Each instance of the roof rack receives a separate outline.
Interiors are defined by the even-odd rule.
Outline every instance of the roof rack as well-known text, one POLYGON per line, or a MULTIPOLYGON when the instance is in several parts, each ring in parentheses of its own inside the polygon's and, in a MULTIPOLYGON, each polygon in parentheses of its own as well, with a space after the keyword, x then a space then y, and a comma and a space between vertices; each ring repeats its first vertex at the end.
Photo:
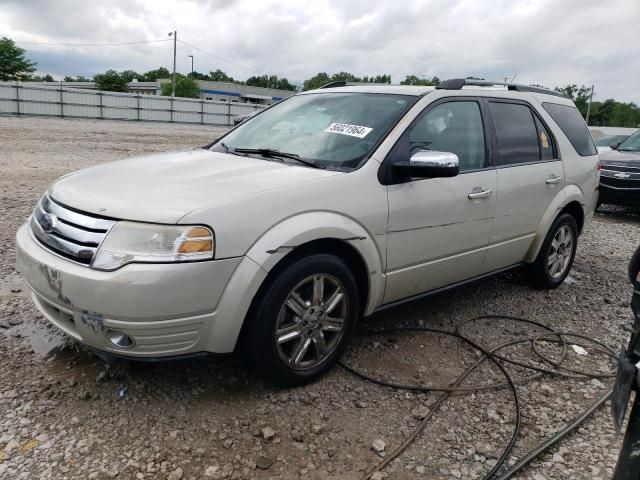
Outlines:
POLYGON ((523 92, 530 92, 541 93, 566 98, 570 98, 564 93, 544 88, 518 84, 483 80, 469 79, 450 79, 442 81, 435 89, 456 90, 460 90, 464 86, 480 86, 484 87, 499 86, 504 86, 508 90, 523 92))

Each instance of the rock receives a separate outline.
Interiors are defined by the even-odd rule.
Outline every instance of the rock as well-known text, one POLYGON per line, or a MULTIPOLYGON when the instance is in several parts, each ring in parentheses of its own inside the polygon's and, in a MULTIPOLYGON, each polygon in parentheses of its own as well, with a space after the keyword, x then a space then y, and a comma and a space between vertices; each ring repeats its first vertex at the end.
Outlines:
POLYGON ((312 432, 317 435, 324 432, 326 428, 326 426, 321 424, 313 424, 312 427, 312 432))
POLYGON ((371 447, 375 452, 380 453, 384 452, 386 447, 386 443, 381 439, 377 439, 372 443, 371 447))
POLYGON ((425 473, 426 472, 426 468, 424 466, 420 465, 416 467, 416 473, 421 474, 421 475, 425 473))
POLYGON ((274 461, 275 460, 271 457, 262 455, 256 459, 256 467, 260 469, 265 470, 269 468, 273 465, 274 461))
POLYGON ((300 443, 304 442, 304 435, 302 432, 298 431, 294 431, 293 433, 292 431, 291 438, 295 441, 300 443))
POLYGON ((167 480, 181 480, 183 476, 183 468, 179 467, 177 468, 171 472, 167 478, 167 480))
POLYGON ((382 480, 386 478, 386 474, 384 472, 376 471, 370 477, 371 480, 382 480))
POLYGON ((424 406, 418 406, 411 411, 413 417, 418 420, 423 420, 429 413, 430 409, 424 406))
POLYGON ((595 378, 590 381, 591 385, 599 389, 604 389, 605 387, 605 385, 599 380, 595 378))
POLYGON ((544 475, 537 473, 533 475, 533 480, 546 480, 546 477, 544 475))
POLYGON ((219 466, 215 465, 216 466, 210 466, 206 468, 205 473, 204 472, 205 477, 215 477, 219 475, 218 473, 219 471, 219 466))
POLYGON ((275 430, 270 427, 264 427, 261 432, 263 437, 265 441, 269 442, 273 440, 274 439, 276 434, 275 430))
POLYGON ((8 454, 12 452, 13 450, 17 449, 20 445, 20 443, 13 439, 6 444, 6 445, 4 449, 4 452, 8 454))
POLYGON ((108 377, 107 371, 106 370, 102 370, 97 374, 96 378, 96 382, 98 382, 98 383, 107 381, 108 377))
POLYGON ((19 325, 23 323, 23 321, 22 319, 12 318, 8 320, 9 325, 14 326, 19 325))
POLYGON ((546 384, 542 384, 540 387, 540 391, 546 396, 550 396, 554 394, 554 390, 550 385, 546 384))
POLYGON ((9 329, 10 327, 9 323, 3 320, 4 321, 0 321, 0 328, 5 329, 9 329))
POLYGON ((223 443, 223 447, 226 449, 230 449, 233 447, 234 443, 235 442, 231 439, 225 439, 223 443))
POLYGON ((564 458, 558 453, 554 453, 552 459, 553 463, 564 463, 564 458))

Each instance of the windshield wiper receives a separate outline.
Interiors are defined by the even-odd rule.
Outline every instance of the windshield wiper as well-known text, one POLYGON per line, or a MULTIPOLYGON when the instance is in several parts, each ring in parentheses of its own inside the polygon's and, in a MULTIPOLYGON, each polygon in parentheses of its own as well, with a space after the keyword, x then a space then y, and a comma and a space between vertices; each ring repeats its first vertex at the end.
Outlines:
POLYGON ((300 158, 300 156, 296 154, 284 152, 275 149, 263 148, 235 148, 229 152, 238 153, 257 154, 263 156, 263 157, 292 159, 300 163, 313 168, 324 168, 319 165, 315 163, 305 159, 300 158))

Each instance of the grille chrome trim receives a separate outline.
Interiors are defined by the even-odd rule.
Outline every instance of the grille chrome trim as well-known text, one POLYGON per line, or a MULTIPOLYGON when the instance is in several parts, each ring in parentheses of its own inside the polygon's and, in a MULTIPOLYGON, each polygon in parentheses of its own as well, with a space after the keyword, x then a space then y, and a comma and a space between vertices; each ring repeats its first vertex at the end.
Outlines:
POLYGON ((30 224, 33 235, 45 247, 53 252, 82 265, 89 266, 102 242, 112 226, 116 224, 116 221, 99 218, 71 210, 57 203, 45 194, 34 210, 30 224), (51 217, 45 218, 46 214, 55 215, 57 221, 51 222, 51 217))

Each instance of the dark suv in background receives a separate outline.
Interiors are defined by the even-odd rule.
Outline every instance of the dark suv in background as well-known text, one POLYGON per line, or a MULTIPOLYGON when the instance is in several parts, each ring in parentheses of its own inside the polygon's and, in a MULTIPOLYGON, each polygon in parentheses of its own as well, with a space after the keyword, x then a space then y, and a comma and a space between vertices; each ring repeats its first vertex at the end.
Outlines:
POLYGON ((599 203, 606 204, 636 206, 640 207, 640 130, 619 144, 615 149, 600 153, 599 157, 601 162, 600 192, 599 203))

